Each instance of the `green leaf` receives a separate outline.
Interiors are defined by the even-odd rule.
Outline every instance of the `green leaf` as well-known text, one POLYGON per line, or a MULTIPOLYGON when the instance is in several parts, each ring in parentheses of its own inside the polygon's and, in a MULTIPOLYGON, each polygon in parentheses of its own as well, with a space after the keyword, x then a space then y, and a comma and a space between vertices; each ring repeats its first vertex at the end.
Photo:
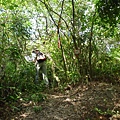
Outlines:
POLYGON ((18 5, 16 4, 14 4, 14 7, 18 7, 18 5))
POLYGON ((8 7, 10 8, 8 9, 13 10, 14 8, 14 6, 12 5, 8 7))
POLYGON ((4 27, 5 27, 5 23, 4 23, 2 24, 0 25, 4 27))
POLYGON ((120 58, 118 57, 113 57, 116 59, 120 61, 120 58))

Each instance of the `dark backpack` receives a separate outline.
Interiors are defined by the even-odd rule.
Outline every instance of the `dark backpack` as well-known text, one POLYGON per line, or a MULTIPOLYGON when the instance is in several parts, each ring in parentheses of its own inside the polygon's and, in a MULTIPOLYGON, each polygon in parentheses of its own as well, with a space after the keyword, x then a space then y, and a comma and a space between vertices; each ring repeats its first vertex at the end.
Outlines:
POLYGON ((39 52, 36 53, 36 60, 39 62, 43 62, 47 59, 45 55, 39 51, 39 52))

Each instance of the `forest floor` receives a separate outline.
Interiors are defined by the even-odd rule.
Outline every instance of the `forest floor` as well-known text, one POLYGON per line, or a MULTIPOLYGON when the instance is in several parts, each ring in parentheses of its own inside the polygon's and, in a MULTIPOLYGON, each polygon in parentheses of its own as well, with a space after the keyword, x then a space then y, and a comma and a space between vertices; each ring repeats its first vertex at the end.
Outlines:
POLYGON ((120 89, 119 85, 114 85, 106 83, 100 82, 92 82, 88 84, 82 84, 74 86, 69 86, 63 91, 65 92, 61 92, 58 90, 46 90, 44 94, 45 94, 46 98, 44 101, 37 104, 33 103, 32 101, 28 103, 23 103, 22 105, 23 109, 20 112, 13 116, 11 120, 120 120, 120 89))

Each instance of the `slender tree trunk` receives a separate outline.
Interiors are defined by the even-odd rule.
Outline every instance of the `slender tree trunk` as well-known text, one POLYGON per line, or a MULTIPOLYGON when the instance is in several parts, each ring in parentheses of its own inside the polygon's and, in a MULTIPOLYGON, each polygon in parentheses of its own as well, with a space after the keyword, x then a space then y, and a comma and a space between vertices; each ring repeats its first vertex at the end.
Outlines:
POLYGON ((64 68, 66 80, 68 79, 67 76, 67 69, 65 59, 63 47, 61 41, 60 32, 60 28, 61 20, 63 9, 64 4, 64 0, 62 1, 61 12, 59 18, 58 24, 57 27, 58 32, 57 30, 58 38, 58 42, 60 43, 57 43, 61 45, 59 46, 61 49, 62 56, 64 68))
POLYGON ((92 67, 91 63, 92 51, 92 42, 91 44, 92 40, 92 33, 91 33, 89 41, 89 79, 92 80, 92 67))
POLYGON ((89 43, 89 78, 91 82, 92 79, 92 43, 93 33, 93 29, 95 18, 96 12, 95 12, 92 19, 93 19, 92 22, 90 34, 89 43))
POLYGON ((62 42, 61 44, 61 49, 63 62, 65 74, 66 80, 68 80, 67 73, 66 61, 65 60, 64 51, 62 46, 62 42))
POLYGON ((73 20, 72 29, 73 34, 72 32, 72 37, 74 44, 75 49, 79 48, 77 46, 75 34, 75 11, 74 4, 74 0, 72 0, 72 7, 73 13, 72 11, 73 16, 73 20))
MULTIPOLYGON (((72 31, 72 37, 74 45, 75 50, 78 50, 79 49, 76 41, 77 41, 77 39, 75 35, 76 31, 75 30, 75 22, 76 24, 75 19, 75 13, 74 0, 72 0, 72 14, 73 18, 72 31)), ((80 62, 79 53, 77 57, 76 56, 78 63, 78 64, 79 78, 81 75, 81 69, 82 71, 80 62)), ((79 42, 78 41, 78 43, 79 43, 79 42)))

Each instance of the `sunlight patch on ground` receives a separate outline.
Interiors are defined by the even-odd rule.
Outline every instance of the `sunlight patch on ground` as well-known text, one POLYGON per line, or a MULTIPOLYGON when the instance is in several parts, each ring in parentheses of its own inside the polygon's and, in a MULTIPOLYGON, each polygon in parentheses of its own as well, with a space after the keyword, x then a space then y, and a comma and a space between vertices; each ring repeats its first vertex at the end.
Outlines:
POLYGON ((15 119, 14 118, 10 120, 16 120, 23 119, 27 118, 31 113, 32 112, 28 112, 21 114, 19 117, 15 117, 15 119))
POLYGON ((26 112, 20 115, 20 117, 24 119, 25 118, 29 116, 29 115, 33 113, 29 111, 27 112, 26 112))
POLYGON ((57 98, 64 98, 66 96, 62 95, 64 96, 60 95, 62 96, 58 95, 51 95, 51 97, 56 99, 57 98))

